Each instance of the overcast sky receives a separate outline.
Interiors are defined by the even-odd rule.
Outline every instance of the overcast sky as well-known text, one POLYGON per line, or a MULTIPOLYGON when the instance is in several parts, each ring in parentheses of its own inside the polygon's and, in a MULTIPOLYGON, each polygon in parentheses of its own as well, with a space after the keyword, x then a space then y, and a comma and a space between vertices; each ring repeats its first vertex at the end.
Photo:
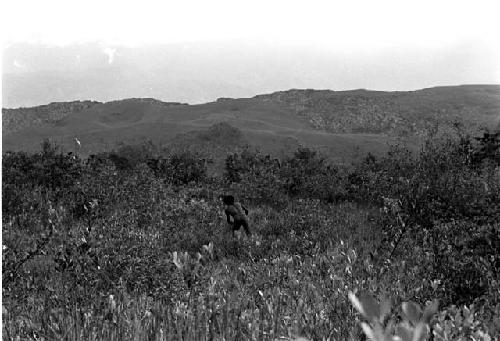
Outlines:
MULTIPOLYGON (((75 44, 99 42, 100 52, 110 66, 120 58, 120 48, 142 48, 147 45, 182 44, 224 44, 225 48, 235 42, 235 46, 244 42, 256 46, 266 46, 266 51, 295 50, 315 51, 309 62, 295 61, 283 73, 296 69, 301 65, 305 68, 298 73, 297 84, 304 87, 329 86, 339 89, 352 87, 408 90, 420 87, 461 83, 500 83, 500 25, 498 0, 452 1, 427 0, 411 1, 396 0, 362 1, 357 0, 335 1, 256 0, 252 1, 220 0, 201 1, 185 0, 170 1, 58 0, 3 0, 1 10, 1 32, 5 59, 3 63, 4 74, 19 71, 37 70, 38 66, 28 65, 21 52, 12 57, 12 50, 6 58, 5 51, 19 43, 27 43, 70 47, 75 44), (329 83, 316 78, 323 70, 313 67, 319 53, 325 56, 321 62, 328 77, 335 77, 335 72, 324 59, 332 58, 345 67, 339 76, 346 81, 329 83), (363 63, 376 71, 360 77, 363 63), (402 78, 390 70, 399 70, 402 78), (355 81, 347 79, 349 72, 355 81)), ((218 70, 223 60, 215 58, 212 64, 198 70, 203 73, 213 67, 218 70)), ((250 92, 268 91, 268 87, 255 86, 250 92)), ((248 55, 240 61, 252 64, 253 55, 248 55)), ((276 82, 276 86, 294 86, 293 82, 276 82)), ((214 81, 224 82, 223 75, 216 75, 214 81)), ((203 51, 197 48, 198 60, 203 58, 203 51)), ((257 72, 255 64, 248 72, 257 72)), ((236 56, 230 63, 238 63, 236 56)), ((201 76, 205 81, 208 73, 201 76)), ((5 87, 12 83, 3 82, 5 87)))
POLYGON ((255 0, 251 1, 223 0, 198 1, 188 0, 177 1, 77 0, 47 0, 43 1, 10 0, 2 2, 2 31, 6 33, 7 40, 63 44, 85 41, 100 40, 118 44, 136 45, 147 43, 162 43, 238 39, 273 40, 299 43, 303 42, 319 44, 335 49, 355 48, 383 48, 418 44, 424 47, 432 47, 455 43, 465 39, 480 39, 487 43, 497 43, 499 6, 497 1, 424 0, 414 1, 395 0, 363 1, 356 0, 334 1, 255 0))

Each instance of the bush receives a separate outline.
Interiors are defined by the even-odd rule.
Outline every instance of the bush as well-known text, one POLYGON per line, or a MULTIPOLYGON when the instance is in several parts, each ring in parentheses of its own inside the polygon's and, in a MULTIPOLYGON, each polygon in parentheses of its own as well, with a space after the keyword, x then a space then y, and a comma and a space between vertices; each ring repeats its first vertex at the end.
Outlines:
POLYGON ((500 166, 500 131, 492 132, 488 131, 484 131, 483 136, 475 138, 478 144, 473 153, 472 161, 476 164, 480 164, 484 162, 490 162, 496 166, 500 166))
POLYGON ((181 152, 170 155, 168 160, 163 169, 163 175, 169 182, 177 185, 186 184, 193 182, 200 182, 206 179, 207 173, 206 160, 195 154, 190 152, 181 152))
POLYGON ((272 160, 269 155, 264 155, 257 150, 253 150, 247 146, 242 151, 228 154, 225 160, 225 168, 224 177, 230 182, 240 182, 248 173, 257 168, 261 169, 269 167, 279 167, 279 161, 276 159, 272 160))
POLYGON ((57 146, 53 145, 50 141, 47 140, 42 143, 42 151, 30 155, 23 152, 8 152, 3 155, 2 166, 2 197, 3 199, 2 210, 4 214, 10 214, 21 213, 25 204, 23 198, 27 191, 38 188, 44 191, 49 199, 56 201, 61 194, 74 186, 81 178, 84 171, 84 167, 82 161, 76 156, 71 153, 63 154, 57 146))
POLYGON ((141 144, 135 145, 128 145, 124 144, 117 149, 116 151, 109 153, 108 157, 115 165, 118 169, 123 170, 128 170, 132 169, 138 165, 145 162, 159 153, 155 145, 150 141, 141 144))
POLYGON ((59 188, 69 187, 82 175, 82 163, 80 159, 71 153, 64 154, 53 144, 47 140, 42 143, 42 150, 38 153, 29 155, 23 152, 8 152, 3 155, 2 166, 4 171, 2 177, 3 182, 7 184, 18 185, 42 186, 53 190, 59 188))
POLYGON ((312 198, 326 200, 330 199, 336 195, 337 187, 339 181, 337 169, 328 163, 326 159, 317 152, 307 148, 301 147, 295 152, 293 156, 288 158, 284 161, 280 171, 280 176, 284 184, 285 190, 289 195, 293 197, 312 198))
POLYGON ((239 194, 240 198, 256 205, 261 204, 268 205, 279 208, 286 204, 287 198, 283 190, 283 182, 279 175, 280 165, 279 160, 273 159, 268 155, 264 155, 257 151, 253 151, 246 147, 242 152, 230 154, 226 157, 225 164, 225 179, 229 182, 231 191, 239 194))
POLYGON ((424 253, 430 256, 432 260, 424 264, 430 268, 423 276, 430 282, 439 279, 443 284, 443 290, 440 294, 446 303, 453 302, 470 303, 496 287, 496 280, 486 275, 496 271, 496 260, 491 263, 495 256, 491 249, 484 244, 485 239, 497 240, 494 234, 498 234, 498 228, 496 224, 500 219, 500 183, 496 170, 488 162, 477 168, 471 160, 474 150, 470 136, 458 135, 431 139, 426 142, 418 155, 413 155, 406 149, 399 146, 394 146, 387 155, 379 160, 367 160, 358 166, 350 176, 352 198, 367 198, 371 202, 384 208, 381 222, 385 239, 385 245, 391 257, 405 257, 404 248, 412 245, 422 245, 424 253), (482 247, 471 247, 478 242, 482 247), (488 259, 486 268, 482 259, 488 259), (401 242, 406 238, 408 242, 401 242))
POLYGON ((462 221, 456 221, 451 223, 435 225, 433 229, 433 235, 428 235, 424 242, 424 248, 433 254, 433 265, 427 275, 431 278, 438 279, 441 283, 441 296, 445 304, 453 303, 458 305, 465 304, 470 304, 480 297, 495 295, 494 292, 499 288, 500 258, 497 248, 500 242, 500 223, 481 225, 472 222, 462 221), (438 238, 439 242, 432 239, 438 238))

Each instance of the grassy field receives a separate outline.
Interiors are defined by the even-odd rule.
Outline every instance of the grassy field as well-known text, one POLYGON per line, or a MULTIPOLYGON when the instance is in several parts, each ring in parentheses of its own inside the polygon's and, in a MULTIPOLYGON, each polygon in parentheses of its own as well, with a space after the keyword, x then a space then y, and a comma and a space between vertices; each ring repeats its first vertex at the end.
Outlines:
POLYGON ((47 142, 37 154, 11 153, 3 156, 3 338, 43 340, 295 340, 363 340, 368 326, 375 332, 382 324, 389 334, 410 340, 421 321, 435 340, 497 340, 500 329, 499 253, 500 179, 497 149, 489 149, 466 136, 428 141, 417 156, 400 147, 393 147, 383 158, 370 156, 349 167, 335 166, 312 150, 302 148, 279 161, 250 150, 237 151, 226 157, 224 173, 215 178, 208 175, 205 163, 192 153, 173 154, 155 163, 130 154, 104 155, 98 160, 83 160, 61 153, 47 142), (231 192, 250 207, 251 237, 239 233, 232 237, 219 196, 231 192), (438 298, 440 312, 429 314, 418 310, 438 298), (353 292, 360 301, 348 301, 353 292))

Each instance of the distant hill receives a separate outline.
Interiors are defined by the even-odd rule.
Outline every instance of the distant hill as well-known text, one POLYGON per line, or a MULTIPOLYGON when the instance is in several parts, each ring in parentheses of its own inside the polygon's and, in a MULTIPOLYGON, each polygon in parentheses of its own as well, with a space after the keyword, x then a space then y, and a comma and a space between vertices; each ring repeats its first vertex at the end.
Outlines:
MULTIPOLYGON (((18 131, 27 128, 39 126, 46 124, 57 123, 67 116, 73 114, 77 114, 83 110, 88 109, 98 104, 104 104, 97 101, 72 101, 70 102, 55 102, 44 105, 26 108, 12 109, 2 109, 2 124, 3 122, 2 132, 6 134, 18 131)), ((175 105, 181 105, 184 103, 172 102, 164 102, 150 98, 132 98, 119 101, 108 102, 109 104, 118 103, 124 104, 145 103, 152 105, 161 106, 165 107, 175 105)), ((116 115, 121 116, 115 112, 115 116, 111 115, 108 119, 113 120, 123 120, 123 117, 116 117, 116 115)))
POLYGON ((27 108, 11 109, 2 109, 2 133, 7 134, 27 128, 48 124, 55 123, 70 114, 74 114, 100 103, 95 101, 74 101, 72 102, 56 102, 45 105, 27 108))
POLYGON ((318 148, 338 161, 346 161, 369 152, 376 154, 387 150, 387 144, 402 138, 412 146, 416 147, 427 128, 435 125, 450 126, 456 121, 460 122, 467 128, 487 127, 493 129, 500 127, 500 85, 468 85, 466 86, 442 87, 405 92, 387 92, 363 90, 341 91, 319 90, 290 90, 241 99, 222 98, 215 102, 196 105, 190 105, 139 98, 114 101, 105 103, 88 101, 80 102, 55 103, 31 108, 2 109, 3 133, 3 150, 37 150, 43 138, 50 138, 68 150, 77 148, 73 139, 78 138, 82 145, 77 151, 83 155, 111 149, 119 143, 139 143, 146 140, 177 148, 190 147, 207 153, 218 154, 247 144, 255 146, 266 152, 279 155, 293 151, 299 144, 318 148))
POLYGON ((491 127, 500 123, 500 85, 466 85, 464 86, 441 87, 405 92, 391 92, 360 90, 346 91, 289 90, 255 97, 266 101, 273 101, 287 104, 294 109, 297 114, 307 118, 313 127, 337 133, 369 133, 397 135, 422 134, 431 126, 438 124, 448 124, 458 121, 463 123, 470 127, 491 127))

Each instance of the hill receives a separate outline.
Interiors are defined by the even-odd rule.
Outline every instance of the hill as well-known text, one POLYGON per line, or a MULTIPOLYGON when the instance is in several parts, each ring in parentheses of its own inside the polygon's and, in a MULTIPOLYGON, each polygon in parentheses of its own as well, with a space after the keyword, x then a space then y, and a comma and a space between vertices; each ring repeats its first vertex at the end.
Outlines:
POLYGON ((2 132, 5 134, 18 131, 30 127, 53 123, 58 121, 70 114, 74 114, 100 103, 95 101, 75 101, 71 102, 55 102, 45 105, 27 108, 11 109, 2 109, 2 132))
POLYGON ((344 91, 291 90, 255 97, 263 100, 284 103, 290 106, 300 115, 307 118, 312 126, 316 128, 338 133, 381 133, 397 135, 421 134, 435 124, 447 124, 459 121, 469 126, 477 127, 484 126, 490 127, 500 123, 500 86, 492 85, 466 85, 464 86, 441 87, 405 92, 391 92, 360 90, 344 91))
POLYGON ((214 102, 195 105, 136 98, 103 103, 87 101, 81 102, 55 103, 31 108, 2 109, 3 150, 37 150, 42 139, 51 138, 68 150, 76 148, 74 138, 81 140, 81 147, 78 152, 85 155, 112 148, 118 143, 139 143, 148 139, 160 145, 193 146, 200 150, 228 150, 235 146, 250 144, 272 154, 286 153, 299 145, 305 145, 321 149, 338 161, 345 161, 368 152, 379 153, 387 150, 387 144, 403 138, 413 146, 417 146, 421 136, 432 126, 451 126, 457 121, 470 130, 485 127, 497 130, 500 126, 500 85, 469 85, 465 86, 441 87, 405 92, 389 92, 362 90, 342 91, 318 90, 299 90, 295 89, 247 98, 222 98, 214 102), (223 122, 228 125, 223 126, 217 125, 223 122))

